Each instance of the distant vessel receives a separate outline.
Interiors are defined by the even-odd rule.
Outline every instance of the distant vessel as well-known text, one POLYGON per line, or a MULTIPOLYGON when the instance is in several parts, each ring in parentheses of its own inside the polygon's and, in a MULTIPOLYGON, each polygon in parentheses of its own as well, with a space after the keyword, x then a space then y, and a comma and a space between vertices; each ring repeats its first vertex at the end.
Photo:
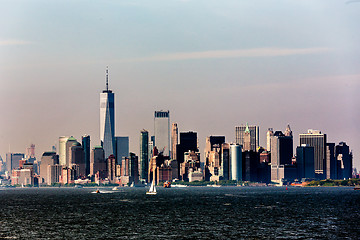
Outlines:
POLYGON ((354 190, 360 190, 360 186, 356 186, 355 185, 354 190))
POLYGON ((177 185, 172 185, 172 187, 184 188, 189 187, 187 185, 175 184, 177 185))
POLYGON ((221 187, 221 185, 217 185, 213 184, 214 185, 206 185, 209 187, 217 187, 215 188, 221 187))
POLYGON ((98 188, 95 193, 100 193, 100 190, 98 188))
POLYGON ((118 190, 118 187, 116 186, 111 189, 114 191, 118 190))
POLYGON ((157 194, 154 182, 154 180, 151 184, 149 191, 146 192, 146 194, 151 195, 156 195, 157 194))
POLYGON ((164 183, 163 187, 166 188, 171 188, 171 182, 168 181, 164 182, 164 183))

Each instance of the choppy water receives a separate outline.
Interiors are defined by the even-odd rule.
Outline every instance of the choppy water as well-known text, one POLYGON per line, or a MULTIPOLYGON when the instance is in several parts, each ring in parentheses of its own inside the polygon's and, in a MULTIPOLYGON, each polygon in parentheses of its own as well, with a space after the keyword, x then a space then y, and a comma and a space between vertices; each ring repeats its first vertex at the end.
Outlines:
POLYGON ((118 191, 107 194, 91 194, 95 189, 72 189, 68 188, 50 189, 12 189, 0 190, 0 238, 27 239, 160 239, 270 239, 278 238, 293 239, 360 239, 360 191, 355 191, 351 188, 298 188, 252 187, 241 188, 229 187, 220 188, 202 187, 158 189, 158 194, 154 196, 145 195, 146 188, 123 188, 118 191))

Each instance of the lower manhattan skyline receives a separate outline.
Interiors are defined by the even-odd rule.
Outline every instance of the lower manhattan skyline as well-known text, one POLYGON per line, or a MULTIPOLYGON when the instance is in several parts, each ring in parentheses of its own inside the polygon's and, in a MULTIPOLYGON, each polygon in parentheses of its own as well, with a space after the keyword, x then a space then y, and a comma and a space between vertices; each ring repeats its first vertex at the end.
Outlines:
POLYGON ((235 127, 247 123, 260 127, 260 146, 266 147, 266 129, 282 130, 290 123, 293 132, 295 149, 299 144, 299 134, 306 133, 308 129, 317 129, 326 134, 328 142, 346 142, 354 152, 354 167, 359 169, 360 139, 360 128, 356 120, 360 119, 359 97, 360 83, 359 58, 360 46, 359 17, 360 3, 341 1, 293 2, 283 1, 250 2, 244 1, 231 1, 224 3, 213 1, 153 1, 149 3, 138 1, 79 2, 51 3, 44 1, 4 1, 0 14, 0 85, 0 107, 2 111, 0 123, 0 154, 3 159, 8 151, 24 153, 31 143, 35 144, 37 159, 45 151, 50 151, 53 145, 58 145, 59 136, 74 136, 79 142, 84 134, 90 135, 91 146, 100 145, 99 126, 99 94, 105 87, 105 68, 109 65, 109 78, 111 89, 115 94, 115 136, 129 136, 131 151, 139 155, 139 139, 142 128, 148 130, 150 136, 154 134, 154 111, 170 110, 170 125, 174 122, 178 123, 179 132, 197 131, 201 155, 204 149, 206 137, 212 135, 226 135, 226 142, 235 142, 235 127))

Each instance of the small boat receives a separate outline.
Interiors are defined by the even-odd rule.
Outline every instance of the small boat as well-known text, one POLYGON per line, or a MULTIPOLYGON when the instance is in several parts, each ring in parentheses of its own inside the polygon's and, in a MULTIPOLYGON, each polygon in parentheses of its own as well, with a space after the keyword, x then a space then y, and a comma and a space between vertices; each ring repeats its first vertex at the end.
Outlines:
POLYGON ((171 188, 171 182, 168 181, 164 182, 164 183, 163 187, 166 188, 171 188))
POLYGON ((189 187, 187 185, 177 184, 173 185, 172 186, 172 187, 179 188, 184 188, 189 187))
POLYGON ((354 190, 360 190, 360 186, 356 186, 355 185, 354 190))
POLYGON ((149 191, 146 192, 147 195, 156 195, 157 194, 154 182, 154 180, 151 184, 149 191))
POLYGON ((116 186, 111 189, 114 191, 118 190, 118 187, 116 186))
POLYGON ((96 193, 100 193, 100 190, 98 189, 94 192, 96 193))

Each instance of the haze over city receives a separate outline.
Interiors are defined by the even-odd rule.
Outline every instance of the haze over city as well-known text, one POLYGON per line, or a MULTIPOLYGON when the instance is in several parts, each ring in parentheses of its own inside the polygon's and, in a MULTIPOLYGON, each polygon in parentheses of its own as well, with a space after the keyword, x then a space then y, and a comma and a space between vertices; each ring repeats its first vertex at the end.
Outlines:
POLYGON ((138 153, 140 131, 144 128, 153 133, 153 115, 155 110, 170 110, 170 122, 177 122, 180 131, 197 131, 201 153, 208 135, 225 135, 228 142, 235 141, 235 126, 247 123, 260 126, 260 145, 266 146, 266 129, 284 130, 289 122, 294 133, 294 147, 299 144, 298 133, 304 133, 310 128, 320 130, 328 135, 328 141, 338 143, 344 140, 353 150, 355 167, 360 168, 358 157, 360 128, 356 121, 360 118, 359 102, 360 78, 359 66, 360 46, 359 17, 360 3, 341 1, 226 1, 191 1, 76 1, 49 2, 45 1, 4 1, 0 10, 0 107, 2 111, 0 123, 0 154, 4 159, 6 151, 23 152, 31 143, 35 143, 37 157, 57 143, 60 136, 73 136, 79 139, 85 134, 89 134, 93 145, 99 145, 99 94, 105 87, 105 68, 109 66, 109 87, 115 94, 116 136, 130 136, 130 151, 138 153))

